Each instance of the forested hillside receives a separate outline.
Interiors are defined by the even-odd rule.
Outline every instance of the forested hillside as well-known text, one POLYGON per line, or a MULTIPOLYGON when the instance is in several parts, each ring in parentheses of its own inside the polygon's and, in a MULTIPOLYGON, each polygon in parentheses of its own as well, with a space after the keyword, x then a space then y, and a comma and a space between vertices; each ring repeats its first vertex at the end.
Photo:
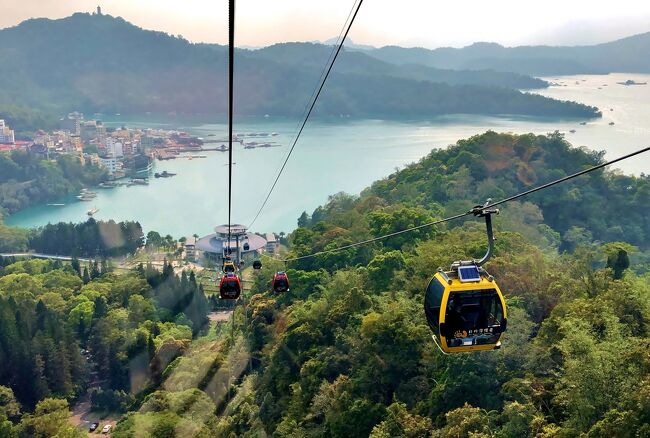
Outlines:
MULTIPOLYGON (((548 87, 548 82, 530 76, 496 70, 455 70, 434 68, 414 62, 407 64, 385 62, 357 50, 344 50, 337 59, 335 72, 370 75, 398 77, 423 81, 446 83, 452 85, 477 85, 494 86, 517 89, 529 89, 544 88, 548 87)), ((247 53, 256 58, 293 66, 298 69, 306 68, 321 69, 333 49, 329 46, 311 43, 281 43, 247 53)))
MULTIPOLYGON (((0 65, 0 79, 12 86, 0 89, 0 101, 6 104, 17 104, 59 115, 74 110, 93 112, 130 114, 147 112, 158 113, 212 114, 225 113, 226 97, 226 47, 191 43, 181 37, 142 29, 123 20, 106 15, 79 13, 60 20, 35 19, 26 21, 15 27, 0 30, 0 56, 13 61, 0 65)), ((546 82, 523 75, 495 71, 473 72, 453 72, 422 66, 396 66, 359 52, 344 51, 314 113, 325 117, 348 114, 354 117, 380 116, 390 118, 408 116, 426 117, 452 113, 541 115, 590 118, 600 116, 597 109, 576 103, 568 103, 518 92, 516 88, 537 88, 546 86, 546 82)), ((259 51, 237 50, 235 109, 238 114, 249 115, 300 116, 331 52, 331 47, 313 44, 281 44, 259 51)), ((22 117, 19 127, 29 130, 42 127, 21 123, 29 119, 22 117)))
POLYGON ((42 111, 18 105, 7 104, 4 102, 0 104, 0 119, 4 120, 10 127, 19 133, 29 132, 38 129, 48 130, 57 127, 56 117, 47 114, 42 111))
MULTIPOLYGON (((251 324, 240 323, 242 332, 247 334, 253 357, 261 357, 261 365, 240 385, 241 400, 216 423, 220 436, 257 436, 264 432, 276 437, 553 437, 557 436, 628 437, 650 434, 650 277, 647 272, 648 222, 643 214, 650 192, 649 178, 626 176, 607 170, 507 206, 495 220, 497 231, 496 257, 487 266, 508 298, 508 327, 503 347, 500 351, 443 356, 434 345, 422 311, 423 291, 435 270, 461 258, 480 256, 485 250, 485 226, 478 220, 404 234, 375 244, 290 263, 291 292, 279 295, 268 292, 271 273, 284 266, 267 258, 246 312, 251 324)), ((601 162, 601 154, 571 147, 560 135, 520 136, 486 133, 437 152, 373 185, 359 197, 337 195, 310 215, 304 214, 290 239, 292 255, 308 254, 395 231, 463 211, 489 197, 497 198, 601 162)))
POLYGON ((0 152, 0 213, 12 213, 34 204, 54 201, 66 195, 77 192, 84 186, 93 186, 107 179, 108 175, 105 169, 93 165, 89 162, 85 165, 80 162, 78 157, 67 155, 58 155, 50 161, 36 154, 26 151, 15 150, 10 152, 0 152))
MULTIPOLYGON (((88 383, 85 373, 94 369, 101 377, 102 391, 93 395, 93 403, 128 412, 114 429, 113 436, 334 437, 640 437, 650 435, 650 225, 644 213, 650 200, 650 182, 648 176, 627 176, 609 168, 506 205, 494 219, 497 239, 495 256, 486 266, 507 297, 508 325, 501 350, 444 356, 433 343, 423 310, 423 292, 435 270, 456 260, 483 255, 486 244, 484 223, 473 218, 407 233, 367 245, 287 263, 263 256, 264 267, 250 278, 243 302, 236 306, 233 320, 204 331, 208 300, 192 274, 176 277, 167 263, 161 273, 148 266, 117 275, 107 266, 91 264, 88 276, 80 268, 39 261, 4 261, 0 281, 0 431, 22 437, 66 432, 68 404, 88 383), (290 293, 270 293, 271 274, 286 269, 291 280, 290 293)), ((545 136, 486 133, 437 151, 377 182, 358 196, 336 194, 325 205, 299 218, 299 226, 289 237, 288 256, 300 256, 386 234, 465 211, 489 197, 497 199, 602 162, 603 154, 573 147, 558 133, 545 136)))
POLYGON ((83 268, 75 261, 70 265, 40 260, 18 261, 0 259, 0 437, 81 436, 68 422, 68 401, 84 394, 88 386, 98 387, 92 397, 94 408, 124 412, 134 401, 134 396, 149 387, 157 387, 168 364, 185 351, 193 337, 204 329, 207 322, 208 303, 202 288, 196 284, 194 273, 175 276, 171 266, 166 264, 161 272, 147 266, 126 274, 113 274, 109 265, 95 263, 83 268))

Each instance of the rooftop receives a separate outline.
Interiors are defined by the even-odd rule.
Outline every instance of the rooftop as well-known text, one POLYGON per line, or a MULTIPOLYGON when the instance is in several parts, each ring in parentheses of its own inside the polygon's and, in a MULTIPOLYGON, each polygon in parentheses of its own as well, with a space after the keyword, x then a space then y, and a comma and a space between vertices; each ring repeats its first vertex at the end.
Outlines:
MULTIPOLYGON (((247 229, 248 228, 241 224, 230 224, 230 235, 242 235, 246 233, 247 229)), ((220 225, 214 228, 215 233, 224 235, 228 235, 228 224, 220 225)))
MULTIPOLYGON (((202 251, 212 253, 223 254, 225 244, 227 239, 223 238, 220 234, 214 233, 198 239, 195 248, 202 251)), ((252 233, 245 233, 246 239, 239 238, 239 244, 243 247, 244 243, 249 243, 249 250, 245 252, 242 248, 242 253, 246 253, 259 250, 265 247, 267 243, 265 239, 252 233)), ((234 250, 236 247, 236 240, 232 238, 230 246, 234 250)))

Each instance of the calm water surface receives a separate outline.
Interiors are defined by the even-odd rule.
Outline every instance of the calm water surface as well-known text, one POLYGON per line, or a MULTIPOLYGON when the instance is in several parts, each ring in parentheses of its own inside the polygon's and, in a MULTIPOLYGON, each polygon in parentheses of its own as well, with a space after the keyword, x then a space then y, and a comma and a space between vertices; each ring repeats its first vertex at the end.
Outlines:
MULTIPOLYGON (((253 227, 253 231, 290 231, 296 227, 296 220, 303 210, 309 212, 326 201, 329 195, 342 191, 356 194, 373 182, 393 172, 397 168, 418 160, 435 148, 440 148, 489 129, 502 132, 543 134, 556 130, 563 132, 574 145, 607 151, 607 157, 612 158, 647 145, 650 141, 650 86, 622 86, 615 83, 629 79, 650 83, 650 75, 628 74, 613 74, 605 76, 567 76, 547 79, 566 85, 543 90, 539 94, 566 100, 574 100, 599 107, 603 112, 603 118, 580 125, 578 120, 545 120, 515 117, 448 116, 425 121, 335 120, 309 122, 265 210, 253 227)), ((60 221, 84 221, 88 208, 97 207, 100 211, 94 216, 99 220, 138 220, 146 230, 154 230, 177 237, 210 232, 215 225, 227 222, 227 152, 205 152, 207 159, 180 159, 155 163, 155 173, 165 170, 179 174, 167 179, 150 178, 150 185, 98 190, 98 196, 94 202, 79 202, 73 197, 61 201, 67 204, 63 207, 34 206, 5 219, 10 226, 32 227, 60 221)), ((262 202, 288 149, 298 121, 271 117, 236 120, 236 132, 278 132, 274 138, 282 147, 246 150, 239 144, 235 145, 233 220, 248 226, 262 202)), ((226 138, 226 123, 211 124, 204 121, 148 120, 143 117, 108 120, 113 126, 123 124, 129 127, 159 127, 169 129, 181 129, 205 138, 226 138)), ((622 171, 636 174, 650 171, 650 157, 643 157, 620 164, 622 171)))

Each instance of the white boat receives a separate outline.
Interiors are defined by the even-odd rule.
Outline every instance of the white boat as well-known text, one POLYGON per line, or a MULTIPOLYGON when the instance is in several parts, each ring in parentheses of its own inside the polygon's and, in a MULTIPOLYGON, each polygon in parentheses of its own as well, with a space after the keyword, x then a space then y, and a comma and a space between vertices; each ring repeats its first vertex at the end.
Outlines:
POLYGON ((87 211, 87 215, 92 217, 93 215, 99 211, 99 209, 95 207, 87 211))
POLYGON ((97 193, 95 192, 90 191, 87 189, 80 189, 80 194, 76 196, 76 198, 82 201, 88 201, 92 200, 97 197, 97 193))

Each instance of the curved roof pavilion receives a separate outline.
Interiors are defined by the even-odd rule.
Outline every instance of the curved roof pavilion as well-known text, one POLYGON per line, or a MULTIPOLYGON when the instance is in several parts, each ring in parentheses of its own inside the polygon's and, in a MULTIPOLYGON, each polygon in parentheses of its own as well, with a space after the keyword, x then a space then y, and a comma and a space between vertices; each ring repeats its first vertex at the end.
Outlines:
MULTIPOLYGON (((267 242, 264 238, 252 233, 248 233, 245 226, 238 224, 234 224, 230 226, 231 232, 230 248, 234 251, 237 247, 237 236, 239 239, 239 244, 241 248, 241 253, 245 254, 262 249, 266 246, 267 242), (243 246, 246 242, 250 245, 247 251, 243 250, 243 246)), ((228 225, 220 225, 213 228, 216 232, 202 237, 197 240, 195 248, 201 251, 222 255, 224 252, 224 247, 227 247, 228 233, 228 225)))

